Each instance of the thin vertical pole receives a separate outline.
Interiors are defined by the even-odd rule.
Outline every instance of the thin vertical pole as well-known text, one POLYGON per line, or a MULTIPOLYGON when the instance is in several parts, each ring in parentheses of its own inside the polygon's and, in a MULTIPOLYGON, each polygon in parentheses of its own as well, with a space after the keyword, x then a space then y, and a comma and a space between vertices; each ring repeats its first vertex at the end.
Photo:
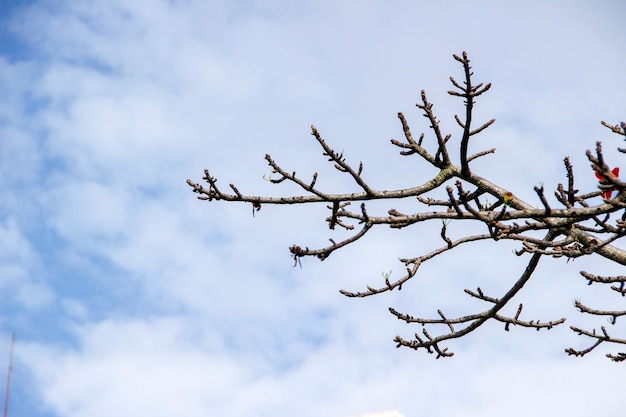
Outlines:
POLYGON ((8 416, 8 412, 9 398, 10 388, 11 376, 13 365, 12 367, 13 359, 13 350, 15 338, 14 334, 12 332, 11 339, 10 354, 8 371, 6 388, 4 410, 3 416, 6 417, 8 416))

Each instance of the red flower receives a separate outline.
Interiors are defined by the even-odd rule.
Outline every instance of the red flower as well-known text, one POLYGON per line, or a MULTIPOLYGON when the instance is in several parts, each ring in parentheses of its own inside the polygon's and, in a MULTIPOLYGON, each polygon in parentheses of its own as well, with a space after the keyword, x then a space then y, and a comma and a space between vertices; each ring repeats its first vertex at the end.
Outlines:
MULTIPOLYGON (((605 199, 611 199, 612 193, 612 192, 617 189, 614 188, 613 189, 609 189, 603 192, 601 196, 605 199)), ((596 170, 595 174, 597 178, 600 182, 602 184, 608 184, 604 177, 600 175, 596 170)), ((616 178, 619 178, 619 174, 620 170, 619 167, 615 167, 611 172, 616 178)))

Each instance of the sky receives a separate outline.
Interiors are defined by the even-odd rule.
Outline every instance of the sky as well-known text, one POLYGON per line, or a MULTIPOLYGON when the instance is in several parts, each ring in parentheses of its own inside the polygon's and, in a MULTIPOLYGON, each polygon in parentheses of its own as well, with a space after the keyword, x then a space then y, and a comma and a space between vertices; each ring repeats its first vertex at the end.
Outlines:
MULTIPOLYGON (((397 258, 418 256, 440 246, 438 224, 395 230, 377 230, 324 260, 302 259, 302 268, 294 267, 288 246, 321 247, 336 235, 326 227, 326 206, 265 206, 253 216, 250 205, 198 201, 185 180, 200 181, 207 167, 225 189, 232 182, 245 194, 276 195, 301 194, 292 184, 269 184, 265 154, 305 178, 318 171, 318 186, 329 192, 353 192, 356 186, 329 165, 309 131, 314 123, 327 142, 353 163, 364 162, 363 177, 380 190, 413 186, 437 173, 417 157, 401 157, 388 141, 403 136, 396 112, 403 111, 415 133, 430 131, 415 105, 425 88, 444 131, 460 136, 453 116, 464 111, 462 102, 448 95, 451 75, 461 80, 463 70, 451 55, 468 51, 477 82, 492 82, 492 89, 478 100, 474 120, 497 122, 469 145, 474 152, 496 146, 496 153, 475 161, 474 171, 538 206, 532 187, 542 184, 551 191, 565 179, 562 159, 570 155, 579 189, 593 191, 597 183, 584 154, 601 139, 609 166, 623 166, 619 138, 600 125, 601 119, 614 124, 626 118, 626 38, 623 27, 626 5, 620 1, 489 2, 485 1, 226 1, 178 0, 1 1, 0 12, 0 370, 8 363, 11 333, 16 336, 9 415, 38 417, 163 416, 348 417, 394 409, 409 417, 425 415, 487 416, 568 415, 622 415, 623 369, 603 356, 619 347, 600 348, 583 359, 566 356, 564 347, 587 348, 591 342, 570 332, 569 324, 591 329, 608 323, 576 313, 572 300, 618 309, 624 305, 605 288, 585 285, 579 270, 608 275, 624 271, 599 259, 545 259, 510 310, 523 301, 525 318, 545 321, 568 317, 565 325, 546 332, 488 324, 465 338, 445 344, 456 355, 438 360, 424 352, 395 348, 394 336, 409 337, 422 329, 403 324, 388 312, 388 307, 417 316, 436 317, 438 307, 449 315, 479 312, 486 307, 462 292, 479 287, 497 297, 521 274, 527 260, 511 254, 517 247, 506 242, 469 246, 427 263, 403 290, 365 299, 346 299, 338 290, 358 291, 383 282, 382 274, 399 277, 403 269, 397 258)), ((372 214, 414 205, 401 202, 370 205, 372 214)), ((609 330, 622 338, 626 330, 620 321, 609 330)), ((465 226, 451 223, 450 233, 462 235, 465 226)))

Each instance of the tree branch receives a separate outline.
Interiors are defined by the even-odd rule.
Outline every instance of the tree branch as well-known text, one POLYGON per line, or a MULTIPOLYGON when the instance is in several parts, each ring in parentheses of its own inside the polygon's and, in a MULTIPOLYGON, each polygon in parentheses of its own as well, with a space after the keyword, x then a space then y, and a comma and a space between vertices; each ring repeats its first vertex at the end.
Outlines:
MULTIPOLYGON (((442 342, 469 334, 491 319, 504 323, 507 332, 511 325, 544 329, 563 323, 565 318, 547 322, 520 320, 523 307, 521 302, 513 318, 500 314, 501 309, 515 297, 533 275, 542 256, 571 259, 584 256, 598 255, 611 262, 626 266, 626 249, 615 243, 626 235, 626 183, 619 179, 619 167, 609 165, 605 159, 600 141, 596 143, 595 152, 587 151, 586 155, 599 181, 597 189, 581 194, 576 187, 573 167, 568 156, 563 159, 566 182, 557 184, 554 196, 561 209, 550 202, 543 185, 533 187, 539 203, 530 204, 510 191, 470 170, 470 161, 495 152, 492 148, 469 155, 469 139, 494 124, 494 118, 476 128, 472 128, 475 99, 490 89, 491 84, 473 83, 469 57, 464 53, 453 56, 463 67, 464 81, 460 83, 450 76, 453 88, 448 95, 462 98, 465 106, 464 119, 455 114, 454 119, 462 130, 459 146, 460 160, 458 164, 453 163, 449 149, 452 134, 443 132, 425 91, 421 91, 421 102, 416 105, 428 121, 434 135, 436 149, 428 150, 424 132, 415 140, 404 113, 397 113, 404 135, 404 140, 391 139, 391 144, 399 149, 400 156, 419 155, 418 161, 436 169, 437 173, 427 181, 408 188, 373 188, 363 176, 363 163, 353 166, 324 140, 316 127, 311 127, 313 136, 337 171, 348 174, 361 191, 352 193, 329 193, 317 187, 318 173, 307 180, 282 167, 268 153, 265 158, 276 178, 267 178, 272 184, 295 183, 304 194, 278 197, 244 194, 232 183, 229 193, 218 187, 218 180, 205 169, 203 178, 205 185, 186 180, 199 200, 251 203, 253 216, 264 205, 325 203, 331 213, 326 219, 330 231, 339 227, 348 231, 359 229, 354 234, 337 242, 331 238, 329 245, 318 250, 295 244, 288 247, 296 267, 303 256, 314 256, 322 260, 335 251, 362 238, 375 226, 384 225, 394 229, 406 228, 430 221, 443 222, 439 233, 444 245, 420 256, 400 259, 407 273, 392 281, 389 274, 384 274, 384 283, 375 288, 367 285, 365 291, 340 290, 346 297, 361 298, 399 289, 414 277, 424 262, 471 242, 511 240, 519 242, 518 256, 530 255, 528 265, 508 291, 500 298, 485 295, 479 288, 475 291, 464 290, 469 296, 490 304, 487 310, 451 319, 439 308, 435 319, 415 318, 390 308, 390 312, 402 321, 424 325, 423 332, 408 342, 398 335, 395 340, 398 345, 417 349, 421 348, 440 357, 453 356, 446 348, 439 348, 442 342), (402 213, 392 207, 385 213, 368 213, 365 203, 374 200, 402 200, 408 198, 420 205, 414 212, 402 213), (451 220, 469 221, 483 225, 484 233, 451 238, 448 225, 451 220), (433 337, 425 326, 445 325, 447 332, 433 337), (351 211, 351 202, 358 202, 360 210, 351 211), (439 190, 439 198, 432 197, 439 190)), ((593 346, 585 350, 566 349, 569 355, 583 356, 605 342, 623 344, 624 340, 609 336, 604 326, 601 334, 572 326, 572 330, 595 340, 593 346)), ((582 271, 582 276, 590 283, 612 284, 612 293, 626 297, 626 276, 605 277, 582 271)), ((626 311, 594 309, 576 301, 575 307, 584 314, 610 317, 614 323, 617 318, 626 315, 626 311)), ((615 126, 603 121, 603 125, 615 133, 626 138, 626 122, 615 126)), ((626 354, 608 355, 614 361, 626 361, 626 354)), ((619 152, 626 153, 626 149, 618 148, 619 152)))

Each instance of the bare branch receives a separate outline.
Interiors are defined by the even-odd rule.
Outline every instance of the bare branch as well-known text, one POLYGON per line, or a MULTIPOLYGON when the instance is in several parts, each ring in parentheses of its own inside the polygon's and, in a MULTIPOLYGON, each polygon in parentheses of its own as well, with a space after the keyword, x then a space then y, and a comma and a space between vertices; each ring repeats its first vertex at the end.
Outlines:
MULTIPOLYGON (((594 344, 588 348, 583 350, 577 350, 570 348, 565 349, 566 353, 579 357, 582 357, 592 351, 602 343, 605 342, 620 344, 626 344, 626 339, 620 339, 611 337, 608 333, 605 326, 601 327, 602 334, 598 334, 595 330, 591 331, 584 330, 574 326, 570 326, 571 330, 581 335, 587 336, 597 341, 594 344)), ((616 359, 613 355, 609 354, 606 356, 618 362, 624 359, 616 359)), ((618 358, 624 357, 625 353, 618 353, 618 358)))
MULTIPOLYGON (((436 337, 429 337, 425 340, 416 336, 415 340, 408 341, 399 336, 394 337, 394 341, 400 346, 405 346, 417 350, 424 347, 430 354, 432 348, 439 352, 439 343, 444 341, 461 337, 472 332, 477 329, 490 319, 495 318, 506 323, 510 323, 524 325, 528 327, 534 327, 538 329, 543 327, 550 328, 565 321, 565 318, 559 320, 541 325, 536 323, 528 322, 522 322, 516 319, 510 318, 506 318, 497 314, 523 287, 531 277, 538 264, 541 254, 535 253, 531 258, 526 268, 520 277, 506 294, 501 299, 487 299, 495 305, 479 314, 461 317, 454 319, 430 319, 414 318, 410 316, 399 313, 395 310, 390 308, 390 312, 398 318, 408 323, 433 324, 451 324, 470 323, 461 330, 454 330, 436 337)), ((543 240, 550 241, 554 238, 554 232, 548 232, 543 240)), ((451 356, 451 353, 441 356, 451 356)))
POLYGON ((440 168, 448 167, 451 163, 446 146, 446 143, 450 136, 443 137, 439 127, 439 123, 432 111, 432 104, 428 102, 425 91, 423 89, 421 93, 422 104, 417 103, 416 106, 424 111, 424 115, 430 122, 430 127, 434 130, 438 145, 438 149, 435 155, 433 164, 440 168))
MULTIPOLYGON (((301 265, 301 257, 312 256, 324 260, 333 252, 362 238, 375 226, 384 225, 397 230, 436 220, 441 222, 440 237, 445 244, 419 256, 400 259, 406 271, 401 277, 390 280, 391 274, 383 274, 384 282, 375 287, 365 284, 366 290, 355 292, 340 290, 347 297, 362 298, 398 289, 414 277, 423 263, 458 247, 480 241, 516 241, 519 245, 515 255, 529 257, 528 264, 519 277, 501 297, 488 296, 478 286, 476 291, 466 289, 465 294, 489 305, 484 311, 459 317, 451 317, 438 308, 436 318, 416 318, 390 308, 390 312, 402 321, 423 325, 423 329, 410 341, 398 336, 394 339, 398 346, 423 349, 440 357, 449 357, 454 354, 439 346, 444 342, 464 336, 476 330, 489 320, 502 321, 507 332, 513 326, 541 329, 549 329, 564 322, 565 318, 545 322, 521 319, 524 305, 520 302, 512 318, 500 312, 519 293, 535 272, 540 258, 544 256, 569 260, 585 256, 601 256, 608 261, 626 266, 626 250, 616 242, 626 235, 626 183, 619 180, 619 166, 606 163, 600 141, 596 143, 595 152, 587 151, 586 155, 598 180, 598 188, 582 194, 575 186, 574 169, 568 156, 563 160, 567 182, 558 183, 554 195, 561 208, 555 208, 554 201, 550 201, 543 185, 533 187, 539 202, 526 202, 512 191, 474 173, 469 165, 474 159, 494 153, 495 149, 481 150, 469 156, 469 137, 479 134, 494 123, 494 118, 476 128, 472 128, 475 99, 490 89, 491 84, 474 83, 468 55, 464 52, 453 57, 463 66, 464 78, 462 83, 450 77, 453 88, 448 94, 464 99, 465 117, 454 116, 456 123, 463 130, 459 140, 460 164, 453 163, 449 149, 453 133, 444 133, 424 90, 420 91, 421 102, 416 104, 433 129, 436 145, 434 153, 428 151, 424 133, 416 140, 403 113, 398 113, 405 140, 391 139, 392 146, 398 147, 402 156, 419 155, 418 161, 436 169, 436 175, 422 183, 408 188, 373 188, 363 176, 364 166, 362 161, 355 167, 347 162, 343 152, 338 152, 329 146, 315 126, 311 127, 313 136, 322 149, 322 153, 340 174, 348 174, 361 191, 352 193, 329 193, 317 187, 318 172, 306 179, 282 167, 268 154, 264 157, 273 171, 268 179, 272 184, 295 183, 302 191, 302 195, 271 197, 244 194, 233 184, 229 184, 230 191, 224 192, 218 185, 218 180, 205 169, 203 178, 205 185, 186 180, 199 200, 252 203, 253 216, 265 204, 297 204, 324 203, 331 212, 326 221, 330 230, 342 229, 354 234, 342 240, 330 238, 330 245, 319 249, 293 244, 289 249, 295 266, 301 265), (365 203, 374 200, 407 200, 416 204, 414 209, 385 208, 382 213, 368 213, 365 203), (452 238, 448 225, 451 220, 480 224, 486 232, 452 238), (444 333, 437 335, 431 334, 433 326, 444 326, 444 333), (352 212, 352 202, 359 202, 358 209, 352 212)), ((566 349, 569 355, 584 356, 604 342, 622 344, 626 341, 610 336, 604 326, 599 333, 572 326, 573 331, 593 339, 593 345, 585 350, 566 349)), ((626 276, 605 277, 582 271, 582 276, 590 283, 609 284, 613 294, 626 296, 626 276)), ((626 311, 592 308, 576 300, 575 307, 584 314, 608 317, 614 324, 626 311)), ((626 137, 626 122, 614 125, 601 121, 603 125, 618 135, 626 137)), ((615 362, 626 361, 626 352, 606 355, 615 362)), ((626 153, 626 149, 618 148, 619 152, 626 153)))

